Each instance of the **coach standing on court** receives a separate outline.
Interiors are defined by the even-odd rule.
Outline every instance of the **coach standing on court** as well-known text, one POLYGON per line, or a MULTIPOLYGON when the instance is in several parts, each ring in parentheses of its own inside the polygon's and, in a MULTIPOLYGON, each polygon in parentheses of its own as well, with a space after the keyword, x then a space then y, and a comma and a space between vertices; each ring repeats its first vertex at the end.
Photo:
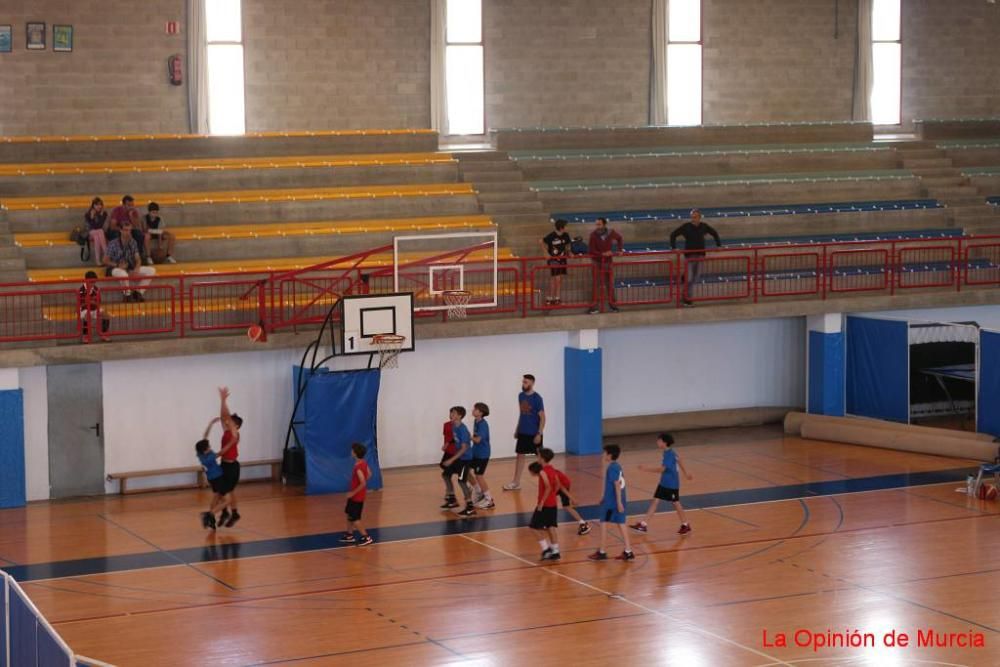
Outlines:
POLYGON ((612 265, 616 243, 618 255, 624 251, 623 237, 616 231, 608 229, 606 218, 597 218, 596 227, 589 238, 589 249, 594 265, 594 302, 587 314, 595 314, 599 312, 599 307, 606 284, 607 288, 607 302, 611 311, 618 312, 618 308, 614 303, 614 288, 612 270, 612 265))
POLYGON ((699 209, 692 209, 690 220, 677 228, 670 234, 670 241, 671 249, 676 249, 676 240, 678 236, 683 236, 685 241, 685 284, 682 302, 688 306, 692 306, 691 296, 693 285, 697 282, 702 266, 702 261, 705 256, 706 240, 706 235, 711 235, 714 239, 717 247, 721 247, 722 243, 716 230, 702 220, 702 215, 699 209))
POLYGON ((525 374, 522 379, 522 391, 518 394, 519 414, 518 424, 514 434, 516 442, 516 453, 515 474, 513 480, 504 486, 504 491, 520 490, 520 479, 524 469, 525 456, 529 454, 536 455, 543 442, 543 433, 546 423, 543 398, 534 391, 535 377, 530 374, 525 374))

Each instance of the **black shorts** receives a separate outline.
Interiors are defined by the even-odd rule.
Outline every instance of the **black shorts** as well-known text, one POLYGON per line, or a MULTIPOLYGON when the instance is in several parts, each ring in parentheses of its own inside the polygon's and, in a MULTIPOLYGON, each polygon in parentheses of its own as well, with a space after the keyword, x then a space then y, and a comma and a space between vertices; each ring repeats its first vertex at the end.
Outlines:
POLYGON ((670 488, 658 485, 654 495, 655 498, 666 501, 673 502, 679 501, 679 490, 675 488, 670 488))
POLYGON ((476 475, 484 475, 489 463, 489 459, 473 459, 471 463, 471 467, 473 471, 476 475))
POLYGON ((240 465, 238 461, 231 462, 221 461, 221 467, 223 472, 224 488, 225 490, 221 493, 231 493, 236 487, 240 480, 240 465))
POLYGON ((563 276, 567 274, 567 268, 566 270, 567 261, 564 259, 551 259, 546 263, 551 267, 550 272, 551 276, 563 276))
POLYGON ((224 495, 228 492, 226 489, 226 484, 224 474, 211 480, 208 480, 211 488, 213 492, 220 495, 224 495))
POLYGON ((560 490, 558 493, 559 499, 560 497, 562 507, 567 507, 573 505, 568 495, 564 491, 560 490))
POLYGON ((544 445, 540 442, 537 446, 534 442, 535 435, 524 435, 518 434, 516 437, 516 445, 515 452, 518 454, 528 454, 537 455, 538 450, 544 445))
POLYGON ((363 507, 364 503, 350 499, 348 499, 345 508, 345 513, 348 520, 354 522, 359 521, 362 515, 363 507))
POLYGON ((535 510, 532 516, 529 526, 533 529, 540 530, 557 527, 557 508, 553 507, 544 507, 540 510, 535 510))

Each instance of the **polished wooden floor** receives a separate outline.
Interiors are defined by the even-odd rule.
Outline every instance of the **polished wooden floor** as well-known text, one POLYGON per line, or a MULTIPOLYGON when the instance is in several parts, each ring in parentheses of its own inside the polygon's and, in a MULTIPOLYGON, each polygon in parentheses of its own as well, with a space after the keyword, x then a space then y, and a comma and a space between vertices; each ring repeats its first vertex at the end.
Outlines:
MULTIPOLYGON (((505 665, 573 663, 583 665, 1000 664, 1000 505, 955 494, 956 482, 898 486, 893 488, 714 506, 690 512, 693 535, 676 536, 677 518, 662 507, 646 536, 633 535, 637 558, 633 563, 586 561, 598 537, 577 537, 572 523, 561 526, 562 563, 540 566, 536 538, 524 527, 422 537, 428 527, 462 519, 440 512, 440 481, 434 467, 385 472, 385 490, 370 495, 365 517, 369 526, 412 526, 414 537, 364 547, 289 552, 255 557, 246 550, 261 541, 341 530, 343 496, 305 497, 299 491, 263 484, 242 487, 242 523, 212 536, 200 528, 197 515, 209 497, 202 492, 178 492, 74 502, 34 504, 23 510, 0 512, 0 563, 7 566, 199 549, 204 557, 159 568, 109 567, 105 573, 30 581, 23 586, 75 651, 118 665, 505 665), (879 647, 814 649, 793 645, 797 630, 874 632, 879 647), (915 647, 917 632, 982 633, 987 648, 915 647), (881 636, 892 630, 910 634, 913 647, 884 648, 881 636), (770 646, 779 632, 787 634, 789 647, 770 646)), ((695 479, 682 485, 685 496, 760 489, 891 475, 973 467, 970 461, 802 441, 770 427, 680 434, 679 449, 695 479)), ((659 453, 630 441, 623 460, 631 501, 649 499, 657 476, 637 470, 638 463, 655 463, 659 453)), ((598 457, 560 459, 584 504, 597 503, 601 483, 598 457)), ((496 516, 530 511, 536 493, 529 487, 518 493, 497 493, 496 516)), ((496 489, 511 476, 512 460, 491 463, 489 478, 496 489)))

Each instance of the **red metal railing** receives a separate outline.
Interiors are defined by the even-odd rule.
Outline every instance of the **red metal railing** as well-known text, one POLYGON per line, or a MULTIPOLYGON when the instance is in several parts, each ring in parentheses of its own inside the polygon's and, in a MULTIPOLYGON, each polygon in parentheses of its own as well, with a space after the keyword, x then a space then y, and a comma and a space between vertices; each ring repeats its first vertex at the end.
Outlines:
MULTIPOLYGON (((401 291, 413 291, 418 309, 443 307, 440 290, 456 286, 454 266, 463 266, 463 286, 473 294, 469 317, 508 315, 525 317, 567 310, 579 312, 611 306, 679 306, 686 295, 694 302, 757 302, 761 300, 816 298, 855 293, 893 293, 896 289, 937 291, 1000 286, 1000 236, 912 241, 866 241, 762 247, 713 249, 704 256, 685 257, 683 252, 649 252, 620 254, 606 269, 585 256, 568 258, 564 264, 552 264, 544 257, 499 260, 494 304, 492 261, 468 258, 481 245, 402 264, 397 271, 390 266, 369 266, 368 260, 393 248, 384 246, 297 271, 215 274, 152 278, 143 289, 143 300, 125 299, 126 287, 119 278, 98 279, 96 302, 80 294, 81 281, 19 283, 0 285, 0 341, 95 341, 101 338, 206 335, 261 325, 270 333, 320 323, 341 294, 392 293, 397 272, 401 291)), ((445 309, 418 311, 419 316, 447 320, 445 309)))

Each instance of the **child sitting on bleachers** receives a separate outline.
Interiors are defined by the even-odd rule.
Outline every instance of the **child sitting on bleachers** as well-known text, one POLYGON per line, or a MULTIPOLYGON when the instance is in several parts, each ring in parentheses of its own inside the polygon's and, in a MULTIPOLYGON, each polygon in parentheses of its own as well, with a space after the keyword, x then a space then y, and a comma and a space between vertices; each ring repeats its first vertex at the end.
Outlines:
POLYGON ((147 213, 142 220, 146 238, 150 240, 147 244, 149 256, 156 263, 168 263, 175 264, 176 260, 172 256, 174 245, 174 236, 165 229, 165 224, 159 215, 159 205, 155 202, 149 202, 147 209, 147 213))

